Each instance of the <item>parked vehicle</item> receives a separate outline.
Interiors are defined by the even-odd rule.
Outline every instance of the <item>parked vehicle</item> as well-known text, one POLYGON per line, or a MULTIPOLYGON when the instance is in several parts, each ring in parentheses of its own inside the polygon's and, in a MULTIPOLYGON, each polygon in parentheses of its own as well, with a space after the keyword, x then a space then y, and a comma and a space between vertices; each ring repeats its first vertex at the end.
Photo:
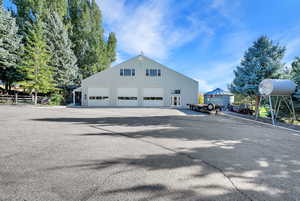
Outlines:
POLYGON ((216 112, 221 111, 221 107, 219 105, 215 105, 211 103, 207 104, 187 104, 191 110, 199 112, 202 112, 209 113, 213 112, 218 113, 216 112))
POLYGON ((239 105, 229 105, 228 108, 229 111, 243 114, 247 114, 251 115, 255 114, 255 111, 251 109, 250 105, 248 104, 243 104, 239 105))

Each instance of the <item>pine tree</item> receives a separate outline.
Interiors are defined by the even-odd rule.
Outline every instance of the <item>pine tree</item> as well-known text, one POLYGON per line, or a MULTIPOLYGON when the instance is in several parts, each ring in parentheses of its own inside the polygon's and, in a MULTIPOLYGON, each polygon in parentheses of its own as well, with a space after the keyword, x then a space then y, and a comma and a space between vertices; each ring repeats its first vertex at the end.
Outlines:
POLYGON ((78 68, 76 63, 77 59, 72 49, 71 48, 72 44, 68 36, 68 34, 64 27, 63 23, 59 15, 55 12, 51 13, 53 14, 48 14, 46 18, 45 29, 45 36, 49 50, 53 54, 49 64, 53 69, 54 73, 53 77, 57 86, 66 90, 69 87, 73 85, 79 84, 80 78, 79 80, 78 68))
POLYGON ((36 15, 44 22, 46 19, 48 14, 53 11, 57 12, 63 21, 65 27, 68 31, 70 39, 72 43, 72 49, 77 59, 77 64, 81 76, 85 78, 108 67, 115 58, 116 38, 112 33, 108 43, 104 38, 104 32, 102 24, 102 19, 101 12, 95 0, 37 0, 12 0, 17 6, 16 12, 17 20, 21 33, 24 39, 23 43, 26 44, 27 32, 28 28, 35 22, 36 15))
POLYGON ((231 92, 238 94, 242 94, 248 96, 256 96, 256 105, 258 105, 259 97, 258 86, 260 82, 264 79, 269 78, 277 78, 280 76, 279 73, 283 66, 281 62, 285 52, 285 48, 273 43, 270 39, 265 36, 262 36, 255 41, 252 46, 246 51, 242 60, 240 64, 234 72, 235 77, 230 87, 231 92))
POLYGON ((18 27, 15 20, 8 11, 3 10, 2 3, 0 5, 0 78, 5 84, 6 90, 10 90, 11 86, 13 83, 22 79, 22 75, 20 72, 17 64, 18 64, 20 56, 21 36, 17 34, 18 32, 18 27))
MULTIPOLYGON (((57 13, 61 18, 62 16, 62 19, 66 17, 67 17, 68 13, 67 10, 68 12, 68 0, 52 0, 50 1, 46 1, 46 8, 48 8, 48 11, 53 12, 53 11, 57 13)), ((49 14, 48 12, 47 14, 49 14)))
POLYGON ((291 66, 292 66, 290 74, 291 79, 294 81, 295 81, 296 84, 300 85, 300 58, 298 57, 297 56, 293 62, 292 62, 291 66))
POLYGON ((21 20, 20 23, 24 22, 22 21, 32 20, 39 16, 40 19, 42 19, 47 10, 46 4, 47 0, 12 0, 12 2, 16 5, 17 9, 17 13, 16 14, 18 18, 18 20, 21 20))
POLYGON ((111 63, 115 61, 116 59, 116 50, 117 40, 115 35, 112 31, 109 35, 107 45, 107 55, 109 63, 111 63))
POLYGON ((24 39, 23 43, 26 43, 27 33, 28 35, 27 30, 29 30, 31 25, 35 22, 35 20, 38 16, 40 20, 44 21, 46 17, 51 11, 55 11, 59 13, 62 18, 67 16, 68 5, 67 0, 50 0, 52 1, 46 0, 12 0, 12 2, 16 5, 17 9, 16 8, 15 14, 20 30, 20 34, 22 34, 24 39))
POLYGON ((43 24, 41 20, 37 18, 32 30, 30 30, 28 36, 26 45, 24 51, 24 56, 22 64, 23 70, 27 78, 21 84, 28 90, 35 95, 35 104, 37 104, 37 96, 39 92, 46 93, 52 91, 55 87, 54 83, 52 70, 48 63, 51 61, 51 55, 47 49, 47 45, 44 39, 43 24))

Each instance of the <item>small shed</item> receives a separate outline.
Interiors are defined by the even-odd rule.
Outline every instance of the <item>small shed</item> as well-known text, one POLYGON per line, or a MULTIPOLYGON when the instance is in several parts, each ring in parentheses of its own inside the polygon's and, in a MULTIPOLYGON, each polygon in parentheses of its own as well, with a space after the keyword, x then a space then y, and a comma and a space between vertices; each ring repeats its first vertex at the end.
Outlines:
POLYGON ((231 93, 227 91, 225 91, 219 88, 218 88, 214 90, 206 93, 204 95, 204 103, 207 104, 211 103, 217 105, 221 106, 226 107, 229 105, 233 104, 234 100, 234 95, 231 93))

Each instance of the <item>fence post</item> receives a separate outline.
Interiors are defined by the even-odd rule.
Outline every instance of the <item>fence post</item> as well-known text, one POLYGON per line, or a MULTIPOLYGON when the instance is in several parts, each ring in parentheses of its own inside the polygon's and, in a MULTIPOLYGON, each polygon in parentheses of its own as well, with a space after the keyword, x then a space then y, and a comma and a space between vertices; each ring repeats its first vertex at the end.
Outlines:
POLYGON ((16 93, 15 96, 15 104, 18 104, 18 93, 16 93))

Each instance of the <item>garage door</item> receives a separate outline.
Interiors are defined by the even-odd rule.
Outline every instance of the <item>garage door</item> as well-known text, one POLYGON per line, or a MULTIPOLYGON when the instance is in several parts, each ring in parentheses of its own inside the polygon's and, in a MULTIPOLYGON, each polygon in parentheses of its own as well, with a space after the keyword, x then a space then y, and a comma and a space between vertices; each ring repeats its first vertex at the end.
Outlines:
POLYGON ((117 92, 117 96, 118 100, 117 102, 118 106, 138 106, 138 89, 136 88, 118 88, 117 92))
POLYGON ((156 107, 163 106, 164 104, 164 99, 163 101, 164 94, 164 90, 161 88, 144 88, 143 91, 143 106, 152 107, 156 107))
POLYGON ((109 98, 109 89, 107 88, 88 88, 88 106, 109 106, 110 103, 109 98))

